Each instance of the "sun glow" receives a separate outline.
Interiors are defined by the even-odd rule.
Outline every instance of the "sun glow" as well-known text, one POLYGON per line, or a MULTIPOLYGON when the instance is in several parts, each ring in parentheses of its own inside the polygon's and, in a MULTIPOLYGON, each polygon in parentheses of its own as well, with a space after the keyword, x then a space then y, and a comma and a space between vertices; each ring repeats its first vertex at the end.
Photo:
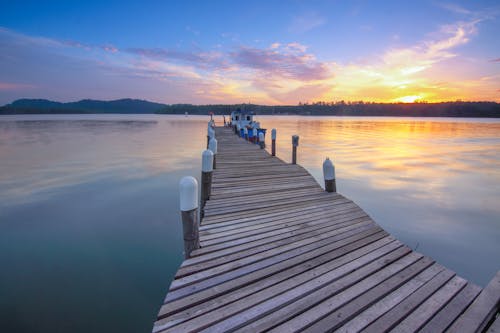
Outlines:
POLYGON ((422 96, 418 95, 410 95, 408 96, 404 96, 396 99, 397 102, 409 103, 413 103, 418 100, 421 100, 422 98, 422 96))

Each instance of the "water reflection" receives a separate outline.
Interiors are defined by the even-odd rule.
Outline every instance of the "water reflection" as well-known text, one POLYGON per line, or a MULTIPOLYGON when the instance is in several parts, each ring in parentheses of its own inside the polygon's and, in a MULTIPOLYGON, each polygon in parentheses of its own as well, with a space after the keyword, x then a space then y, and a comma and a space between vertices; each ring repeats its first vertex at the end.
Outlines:
POLYGON ((160 118, 147 119, 135 116, 122 116, 126 119, 115 119, 107 117, 93 116, 98 119, 32 120, 10 121, 3 119, 0 123, 0 158, 1 162, 0 167, 0 203, 10 205, 31 200, 41 191, 46 196, 50 190, 82 183, 101 177, 136 178, 193 167, 192 152, 199 148, 204 136, 202 129, 207 125, 203 117, 187 122, 180 118, 167 120, 160 118))
MULTIPOLYGON (((183 175, 199 176, 201 152, 206 141, 206 117, 115 115, 60 115, 56 116, 0 116, 0 266, 9 268, 0 274, 0 327, 10 330, 47 332, 62 331, 83 332, 104 330, 127 332, 149 331, 166 289, 182 258, 182 243, 178 213, 177 183, 183 175)), ((356 202, 387 230, 404 242, 484 286, 498 268, 500 225, 500 122, 492 120, 463 120, 396 118, 320 118, 291 117, 259 117, 263 126, 278 129, 278 156, 289 162, 291 158, 291 134, 301 135, 298 160, 321 184, 322 178, 321 164, 327 155, 335 161, 338 190, 356 202)))
POLYGON ((259 119, 265 127, 278 129, 278 155, 287 161, 291 160, 291 135, 300 134, 299 163, 306 167, 321 184, 322 180, 321 164, 325 157, 333 158, 336 167, 337 181, 339 191, 357 202, 381 225, 409 245, 449 266, 462 275, 482 285, 486 284, 499 268, 498 261, 500 230, 500 178, 500 120, 405 118, 359 118, 263 117, 259 119))

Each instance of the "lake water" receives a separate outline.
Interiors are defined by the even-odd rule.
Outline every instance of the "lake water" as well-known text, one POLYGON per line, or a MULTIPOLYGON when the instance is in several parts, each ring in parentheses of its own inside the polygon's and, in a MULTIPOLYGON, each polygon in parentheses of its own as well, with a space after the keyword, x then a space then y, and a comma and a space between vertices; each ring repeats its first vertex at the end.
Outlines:
MULTIPOLYGON (((178 182, 182 176, 189 175, 199 178, 202 148, 206 142, 207 117, 197 116, 121 115, 1 116, 0 122, 0 326, 4 332, 149 332, 170 281, 182 259, 182 241, 178 202, 178 182)), ((322 184, 321 164, 326 156, 334 160, 336 170, 338 191, 356 202, 382 226, 406 244, 446 265, 462 276, 484 286, 500 267, 500 120, 420 118, 373 118, 272 116, 259 116, 262 127, 278 129, 277 155, 286 161, 291 159, 291 134, 300 134, 298 161, 322 184)))

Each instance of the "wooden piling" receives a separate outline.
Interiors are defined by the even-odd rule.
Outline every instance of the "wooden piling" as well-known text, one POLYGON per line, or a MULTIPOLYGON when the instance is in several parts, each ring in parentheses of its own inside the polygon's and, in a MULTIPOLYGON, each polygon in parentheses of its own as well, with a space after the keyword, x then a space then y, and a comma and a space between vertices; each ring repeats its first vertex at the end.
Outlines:
POLYGON ((299 136, 297 135, 293 135, 292 138, 292 164, 296 164, 297 162, 297 148, 299 144, 299 136))
POLYGON ((180 189, 180 206, 183 229, 184 249, 184 254, 185 260, 189 258, 192 251, 199 248, 199 234, 198 211, 198 184, 195 178, 188 176, 181 179, 179 187, 180 189))
POLYGON ((264 133, 260 132, 258 136, 259 140, 259 144, 261 149, 264 149, 265 147, 265 140, 264 133))
MULTIPOLYGON (((219 145, 219 169, 214 171, 210 200, 206 201, 199 234, 201 247, 193 251, 190 260, 185 261, 176 273, 153 328, 153 333, 199 332, 205 330, 213 332, 230 332, 238 330, 257 332, 272 330, 283 332, 297 331, 318 332, 380 332, 384 331, 405 332, 492 332, 499 327, 500 274, 483 290, 430 258, 414 251, 381 228, 357 204, 337 193, 326 193, 304 168, 273 158, 265 151, 234 138, 229 129, 216 128, 219 145)), ((326 179, 332 178, 332 169, 327 168, 326 179)), ((186 242, 195 237, 189 233, 186 242)))
POLYGON ((217 146, 217 141, 214 136, 213 138, 210 139, 209 145, 208 149, 212 151, 213 155, 213 169, 216 169, 216 164, 217 146))
POLYGON ((335 168, 331 160, 327 157, 323 164, 323 170, 325 185, 325 191, 328 192, 336 192, 336 191, 335 168))
POLYGON ((271 154, 272 156, 276 156, 276 130, 274 127, 271 132, 272 145, 271 154))
POLYGON ((204 215, 204 209, 206 201, 209 200, 211 193, 211 188, 213 168, 213 158, 214 156, 212 151, 207 149, 208 150, 203 151, 202 156, 202 161, 201 184, 201 198, 200 207, 201 211, 200 212, 202 218, 204 215))

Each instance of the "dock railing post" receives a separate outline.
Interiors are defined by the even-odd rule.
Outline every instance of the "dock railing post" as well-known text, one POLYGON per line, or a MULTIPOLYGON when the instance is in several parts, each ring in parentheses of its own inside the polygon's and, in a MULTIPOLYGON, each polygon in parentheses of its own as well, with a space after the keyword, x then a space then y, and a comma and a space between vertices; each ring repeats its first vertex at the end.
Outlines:
POLYGON ((200 214, 202 218, 204 215, 204 207, 207 200, 209 200, 211 193, 211 188, 213 168, 213 159, 214 155, 213 155, 212 151, 207 149, 203 151, 202 156, 202 162, 201 185, 201 193, 200 214))
POLYGON ((216 137, 212 137, 209 142, 209 144, 208 149, 212 151, 213 155, 213 169, 216 169, 216 164, 217 146, 217 140, 214 138, 216 137))
POLYGON ((195 178, 188 176, 182 178, 179 183, 180 195, 180 206, 183 229, 184 249, 184 254, 185 260, 189 258, 192 251, 199 248, 199 237, 198 214, 198 184, 195 178))
POLYGON ((325 183, 325 191, 328 192, 336 192, 335 168, 331 160, 327 157, 323 164, 323 171, 325 183))
POLYGON ((207 131, 207 150, 208 148, 210 139, 213 138, 215 138, 215 131, 209 124, 207 131))
POLYGON ((297 162, 297 148, 299 144, 299 136, 297 135, 293 135, 292 138, 292 164, 296 164, 297 162))
POLYGON ((276 156, 276 135, 277 133, 275 128, 273 128, 271 132, 272 145, 271 154, 272 156, 276 156))
POLYGON ((265 147, 265 138, 264 133, 260 132, 258 136, 259 138, 259 144, 261 149, 264 149, 265 147))

